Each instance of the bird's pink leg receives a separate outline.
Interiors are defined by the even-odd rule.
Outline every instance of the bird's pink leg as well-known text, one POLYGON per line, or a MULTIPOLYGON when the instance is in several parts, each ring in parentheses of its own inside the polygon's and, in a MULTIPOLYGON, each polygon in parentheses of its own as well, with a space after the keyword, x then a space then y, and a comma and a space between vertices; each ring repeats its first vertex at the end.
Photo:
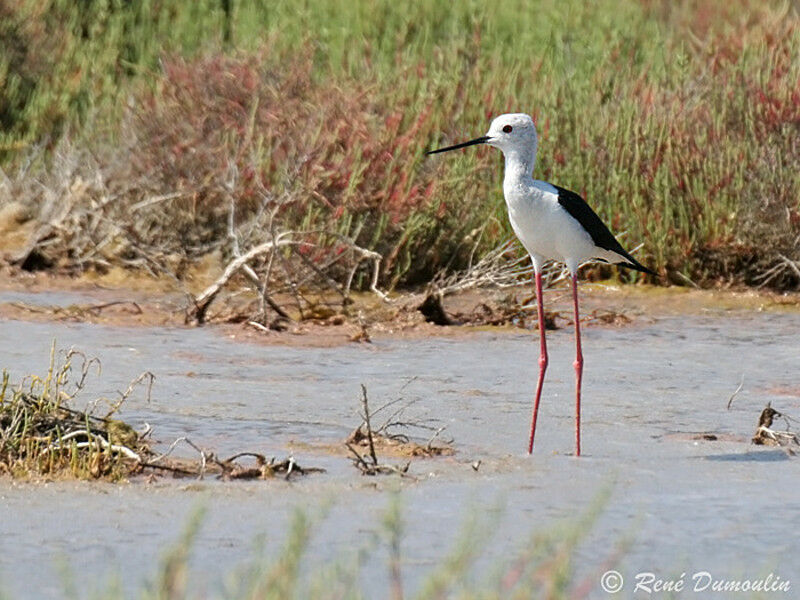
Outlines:
POLYGON ((535 274, 537 305, 538 318, 540 335, 540 342, 539 373, 534 404, 529 444, 528 450, 528 454, 532 454, 539 405, 543 384, 544 378, 548 363, 548 359, 545 332, 545 322, 543 305, 542 278, 541 272, 537 270, 535 274))
POLYGON ((575 320, 576 350, 576 357, 573 364, 576 374, 576 456, 580 456, 580 443, 581 389, 583 366, 583 359, 581 343, 577 281, 577 273, 572 273, 572 280, 573 299, 575 320))

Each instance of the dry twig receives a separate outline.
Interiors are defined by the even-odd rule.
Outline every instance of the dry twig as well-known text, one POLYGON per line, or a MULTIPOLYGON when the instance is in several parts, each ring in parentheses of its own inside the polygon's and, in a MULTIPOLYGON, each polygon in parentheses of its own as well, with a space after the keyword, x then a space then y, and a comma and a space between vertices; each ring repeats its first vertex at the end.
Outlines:
POLYGON ((729 398, 727 405, 727 409, 730 410, 731 405, 734 399, 742 389, 744 381, 744 372, 741 377, 739 385, 729 398))
POLYGON ((353 456, 353 463, 363 474, 370 475, 385 473, 392 473, 407 476, 410 463, 400 466, 388 465, 379 461, 377 453, 379 448, 403 456, 431 457, 452 454, 453 451, 449 444, 453 441, 445 441, 443 445, 434 445, 434 441, 438 439, 445 427, 437 427, 415 421, 400 422, 399 417, 414 401, 409 402, 394 411, 378 429, 373 427, 374 417, 377 413, 401 402, 402 398, 390 401, 372 412, 369 407, 366 386, 361 385, 362 423, 345 439, 345 445, 353 456), (431 430, 432 434, 424 445, 410 440, 408 435, 401 433, 391 433, 390 428, 406 428, 410 427, 431 430), (359 451, 359 447, 364 449, 359 451))
POLYGON ((194 320, 198 323, 203 323, 209 307, 220 291, 237 272, 249 261, 261 255, 272 252, 277 248, 296 243, 290 239, 285 239, 292 234, 286 233, 278 236, 275 240, 262 243, 252 248, 245 253, 237 257, 228 264, 221 276, 194 299, 194 308, 187 316, 187 320, 194 320))
MULTIPOLYGON (((470 266, 464 271, 438 280, 434 285, 444 296, 477 287, 491 286, 501 288, 512 287, 532 281, 534 273, 528 254, 519 252, 518 242, 511 237, 486 254, 475 264, 470 266)), ((549 263, 545 268, 543 275, 546 287, 567 277, 569 273, 565 268, 556 263, 549 263)))

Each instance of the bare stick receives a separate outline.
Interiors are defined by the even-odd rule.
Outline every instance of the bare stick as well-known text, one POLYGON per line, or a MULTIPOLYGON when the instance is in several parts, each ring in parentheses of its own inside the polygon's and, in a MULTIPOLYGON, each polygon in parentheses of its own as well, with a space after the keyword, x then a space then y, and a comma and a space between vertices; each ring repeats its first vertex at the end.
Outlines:
POLYGON ((356 458, 356 464, 362 471, 367 472, 371 471, 370 465, 367 464, 362 456, 354 448, 350 443, 346 443, 345 445, 356 458))
MULTIPOLYGON (((250 452, 240 452, 224 460, 223 463, 230 463, 234 461, 239 458, 247 456, 251 457, 256 459, 258 463, 262 464, 266 464, 266 459, 264 455, 256 453, 250 452)), ((270 461, 271 466, 274 462, 274 456, 270 461)))
POLYGON ((177 474, 189 476, 196 476, 198 472, 185 469, 172 465, 164 465, 156 464, 149 462, 144 462, 146 463, 141 463, 141 467, 144 468, 170 472, 174 474, 177 474))
POLYGON ((794 272, 796 277, 800 278, 800 261, 794 261, 790 259, 782 254, 779 254, 779 258, 782 260, 784 265, 794 272))
MULTIPOLYGON (((129 397, 137 385, 147 379, 146 398, 146 402, 150 404, 152 388, 155 380, 155 375, 149 371, 145 371, 132 381, 124 392, 116 391, 120 395, 119 399, 114 402, 109 401, 110 409, 102 419, 108 420, 113 414, 117 412, 122 405, 129 397)), ((93 408, 87 412, 94 412, 93 408)))
POLYGON ((122 454, 129 458, 141 463, 141 457, 135 452, 126 446, 117 444, 111 444, 101 436, 95 435, 87 430, 78 430, 65 435, 56 442, 52 443, 41 451, 40 455, 46 454, 47 452, 64 449, 63 442, 73 439, 79 436, 83 436, 87 437, 89 441, 76 443, 75 448, 98 447, 122 454))
POLYGON ((340 234, 334 234, 338 239, 348 245, 353 252, 359 254, 360 258, 355 264, 348 276, 344 288, 344 293, 345 297, 349 296, 350 289, 355 272, 360 263, 364 260, 368 260, 373 263, 372 276, 370 284, 370 290, 381 298, 384 302, 390 302, 388 295, 377 287, 380 271, 380 264, 383 258, 381 254, 357 245, 352 239, 340 234))
POLYGON ((743 386, 744 380, 744 373, 743 373, 739 384, 737 388, 730 397, 727 404, 727 409, 730 410, 731 404, 735 397, 741 390, 743 386))
MULTIPOLYGON (((756 277, 756 280, 760 280, 761 282, 758 288, 762 288, 769 284, 772 280, 781 275, 787 270, 792 271, 796 277, 800 278, 800 261, 794 261, 782 254, 778 254, 779 261, 768 270, 756 277)), ((796 241, 795 239, 795 246, 800 240, 800 235, 796 241)))
POLYGON ((442 426, 437 429, 436 430, 429 440, 426 446, 426 447, 430 452, 432 445, 433 441, 439 436, 441 432, 445 430, 446 426, 442 426))
POLYGON ((141 433, 137 432, 138 435, 140 440, 143 440, 151 434, 153 430, 152 426, 149 423, 145 422, 144 427, 141 433))
MULTIPOLYGON (((285 319, 292 320, 290 315, 281 307, 275 302, 267 292, 266 286, 268 279, 265 278, 263 285, 254 270, 248 265, 244 265, 242 270, 245 275, 251 282, 255 284, 260 295, 261 302, 266 302, 279 316, 285 319)), ((272 255, 270 255, 270 261, 272 261, 272 255)))
POLYGON ((153 459, 143 466, 152 466, 156 463, 169 455, 180 442, 185 442, 199 453, 201 458, 201 468, 198 475, 200 479, 202 479, 206 469, 207 457, 205 452, 186 437, 181 437, 173 441, 166 452, 153 459))
POLYGON ((270 333, 270 329, 261 324, 256 321, 251 320, 246 323, 256 329, 265 333, 270 333))
POLYGON ((676 270, 675 273, 676 276, 686 283, 690 285, 696 289, 699 289, 699 286, 687 276, 681 272, 676 270))
POLYGON ((163 202, 168 201, 190 195, 194 190, 188 190, 190 191, 175 192, 149 197, 134 204, 129 208, 129 212, 133 213, 141 209, 163 202))
POLYGON ((370 417, 368 403, 366 386, 361 383, 362 395, 362 405, 364 412, 364 419, 366 426, 369 446, 370 454, 374 466, 377 467, 378 463, 374 446, 373 438, 373 434, 370 422, 370 417))

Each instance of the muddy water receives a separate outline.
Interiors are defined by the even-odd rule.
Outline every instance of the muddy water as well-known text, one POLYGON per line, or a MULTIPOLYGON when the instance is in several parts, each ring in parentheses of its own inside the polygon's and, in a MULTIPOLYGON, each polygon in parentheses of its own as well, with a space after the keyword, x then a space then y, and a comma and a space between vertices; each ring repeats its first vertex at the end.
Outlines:
MULTIPOLYGON (((0 589, 16 597, 58 598, 66 592, 59 565, 66 562, 81 593, 104 589, 109 578, 117 577, 129 595, 153 578, 158 558, 179 534, 194 506, 208 509, 192 559, 194 590, 214 596, 235 584, 237 570, 252 558, 257 536, 265 535, 267 559, 279 552, 292 512, 301 507, 316 520, 307 563, 311 574, 333 557, 347 565, 355 563, 358 550, 373 545, 392 489, 400 487, 405 519, 402 566, 407 590, 414 591, 456 541, 464 521, 476 515, 495 532, 481 539, 485 547, 475 578, 479 580, 526 544, 531 534, 588 507, 602 490, 611 488, 611 499, 575 557, 577 578, 595 580, 616 557, 616 544, 629 540, 616 565, 631 592, 636 573, 648 570, 666 578, 703 570, 726 579, 762 577, 771 571, 800 590, 800 538, 791 531, 800 513, 800 458, 747 444, 760 409, 770 399, 778 410, 800 417, 800 315, 726 311, 703 316, 658 318, 621 329, 588 328, 584 338, 583 458, 573 459, 572 330, 550 333, 550 364, 541 409, 535 456, 524 456, 538 346, 527 333, 482 333, 458 339, 392 340, 328 349, 269 347, 232 341, 213 329, 132 329, 81 324, 1 322, 2 361, 14 378, 44 370, 51 341, 103 358, 103 371, 86 392, 87 401, 99 394, 113 396, 141 371, 152 370, 157 378, 150 404, 139 393, 126 404, 123 416, 138 427, 148 421, 164 443, 183 435, 224 455, 245 449, 284 457, 293 447, 298 463, 326 467, 329 472, 300 481, 233 484, 173 482, 127 485, 56 483, 45 485, 0 483, 0 589), (363 478, 343 459, 312 447, 339 441, 356 425, 360 382, 366 384, 374 406, 398 397, 415 401, 406 415, 447 427, 458 453, 453 457, 412 463, 418 482, 363 478), (722 433, 723 442, 692 439, 696 432, 722 433), (744 384, 728 412, 724 406, 744 375, 744 384), (477 472, 469 464, 482 460, 477 472)), ((375 597, 386 596, 385 550, 379 546, 362 571, 363 587, 375 597)), ((590 597, 609 597, 596 586, 590 597)))

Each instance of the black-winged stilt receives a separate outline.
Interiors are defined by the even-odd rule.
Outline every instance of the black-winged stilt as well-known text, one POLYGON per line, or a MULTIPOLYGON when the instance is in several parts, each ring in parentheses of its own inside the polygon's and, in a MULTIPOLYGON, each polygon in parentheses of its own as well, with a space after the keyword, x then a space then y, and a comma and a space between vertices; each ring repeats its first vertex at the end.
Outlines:
POLYGON ((642 265, 623 248, 599 217, 578 194, 532 177, 538 145, 537 133, 532 118, 526 114, 504 114, 493 120, 486 135, 466 142, 428 152, 433 154, 479 144, 487 144, 500 149, 505 156, 505 171, 503 189, 511 225, 515 233, 530 255, 534 266, 540 340, 539 374, 533 411, 528 453, 532 453, 539 404, 548 358, 546 343, 542 291, 542 265, 548 259, 565 263, 571 274, 576 336, 576 358, 573 364, 576 374, 576 455, 580 456, 580 413, 583 360, 581 345, 577 283, 577 270, 585 261, 598 260, 616 264, 654 275, 653 271, 642 265))

